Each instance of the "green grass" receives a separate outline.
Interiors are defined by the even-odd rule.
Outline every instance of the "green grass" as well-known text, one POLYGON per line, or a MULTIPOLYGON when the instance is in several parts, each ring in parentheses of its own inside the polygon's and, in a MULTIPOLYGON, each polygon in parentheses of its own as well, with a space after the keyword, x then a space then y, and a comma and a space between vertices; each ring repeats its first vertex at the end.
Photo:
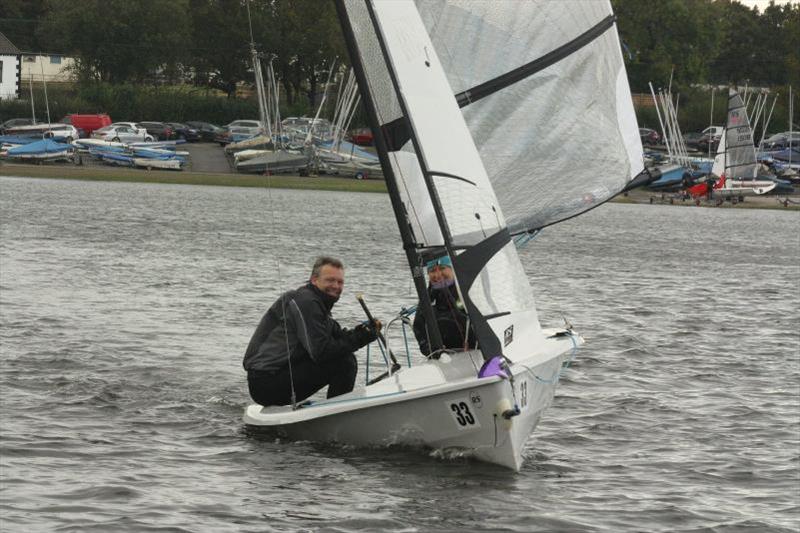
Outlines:
POLYGON ((101 181, 156 183, 248 187, 327 190, 361 192, 386 192, 386 184, 381 180, 359 180, 327 176, 313 177, 305 177, 285 175, 267 176, 244 174, 222 174, 179 171, 164 171, 110 167, 66 165, 44 164, 40 165, 18 164, 6 164, 0 165, 0 175, 5 176, 101 181))
MULTIPOLYGON (((44 164, 40 165, 0 163, 0 176, 5 176, 102 181, 180 184, 318 190, 383 193, 387 191, 384 180, 358 180, 331 176, 307 177, 286 175, 266 176, 247 174, 211 173, 134 169, 129 168, 91 165, 81 166, 65 164, 44 164)), ((719 206, 702 201, 701 206, 744 209, 776 209, 792 211, 800 211, 800 203, 791 203, 785 208, 774 195, 765 197, 748 197, 745 202, 734 204, 727 202, 719 206)), ((630 192, 628 196, 619 196, 611 202, 631 204, 648 204, 650 196, 654 197, 654 205, 670 205, 667 200, 661 202, 659 193, 652 193, 642 189, 638 189, 630 192)), ((674 206, 696 207, 694 201, 682 202, 676 199, 674 206)), ((796 195, 792 202, 800 202, 796 195)))

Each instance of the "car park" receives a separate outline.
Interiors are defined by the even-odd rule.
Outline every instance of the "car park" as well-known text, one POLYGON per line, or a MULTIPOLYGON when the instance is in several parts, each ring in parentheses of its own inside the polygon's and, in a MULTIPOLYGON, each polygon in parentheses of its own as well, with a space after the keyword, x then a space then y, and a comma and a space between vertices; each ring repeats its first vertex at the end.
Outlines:
POLYGON ((174 138, 174 133, 173 129, 163 122, 147 121, 142 121, 137 123, 141 127, 146 129, 147 133, 160 140, 169 140, 174 138))
POLYGON ((197 131, 201 141, 215 141, 216 136, 223 130, 219 126, 207 122, 195 121, 189 121, 184 123, 197 131))
POLYGON ((169 122, 165 124, 173 130, 175 138, 185 140, 189 142, 195 142, 201 139, 200 138, 199 132, 195 129, 186 124, 174 122, 169 122))
POLYGON ((118 142, 129 142, 154 141, 153 135, 147 132, 143 133, 139 130, 126 126, 107 126, 97 130, 92 133, 92 138, 109 141, 118 142))

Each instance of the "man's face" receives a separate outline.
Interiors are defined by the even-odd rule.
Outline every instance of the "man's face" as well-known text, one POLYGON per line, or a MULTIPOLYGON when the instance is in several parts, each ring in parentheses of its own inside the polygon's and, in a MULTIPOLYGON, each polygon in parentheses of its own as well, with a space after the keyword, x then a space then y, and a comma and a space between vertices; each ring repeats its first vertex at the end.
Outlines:
POLYGON ((344 270, 331 265, 326 264, 321 267, 319 276, 311 276, 311 283, 324 293, 338 299, 342 293, 344 282, 344 270))

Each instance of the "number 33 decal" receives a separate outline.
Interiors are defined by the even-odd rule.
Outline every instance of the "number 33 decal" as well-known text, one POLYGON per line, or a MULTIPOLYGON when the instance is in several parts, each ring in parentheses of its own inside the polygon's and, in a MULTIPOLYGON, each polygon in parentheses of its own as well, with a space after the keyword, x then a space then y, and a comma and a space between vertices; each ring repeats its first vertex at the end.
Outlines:
POLYGON ((449 410, 457 425, 458 429, 470 429, 476 427, 480 427, 480 425, 470 408, 469 402, 466 399, 449 402, 447 403, 449 410))

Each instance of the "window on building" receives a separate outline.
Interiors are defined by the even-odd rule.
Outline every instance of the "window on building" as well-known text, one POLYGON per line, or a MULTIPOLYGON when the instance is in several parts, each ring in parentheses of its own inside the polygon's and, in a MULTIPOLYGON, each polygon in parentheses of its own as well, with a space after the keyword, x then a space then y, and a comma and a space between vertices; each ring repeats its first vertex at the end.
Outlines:
POLYGON ((55 55, 51 55, 50 58, 50 63, 53 64, 61 64, 61 56, 55 55))

